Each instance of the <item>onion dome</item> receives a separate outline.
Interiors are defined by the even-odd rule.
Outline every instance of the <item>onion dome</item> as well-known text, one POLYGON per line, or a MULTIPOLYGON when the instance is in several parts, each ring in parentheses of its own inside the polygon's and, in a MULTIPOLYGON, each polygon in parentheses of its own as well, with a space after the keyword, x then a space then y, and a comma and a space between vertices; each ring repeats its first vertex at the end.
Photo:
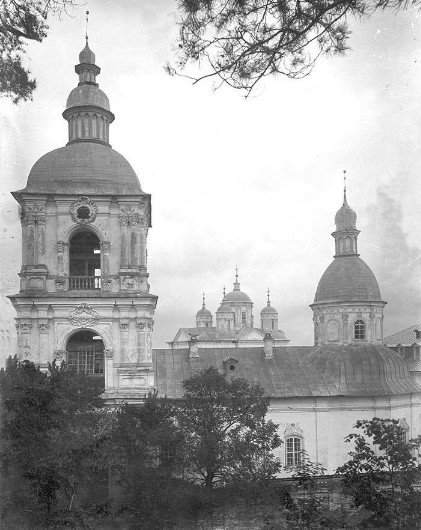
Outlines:
POLYGON ((356 225, 357 215, 355 211, 351 208, 349 206, 347 202, 346 194, 346 190, 344 190, 344 201, 342 207, 338 211, 335 216, 336 231, 339 231, 349 229, 356 229, 356 225))
POLYGON ((79 61, 82 65, 84 63, 87 64, 95 64, 95 55, 90 49, 87 41, 86 40, 86 44, 84 49, 80 52, 79 57, 79 61))
POLYGON ((223 299, 223 302, 247 302, 251 303, 251 300, 249 296, 245 293, 240 290, 240 284, 238 281, 238 270, 236 270, 235 282, 233 283, 234 288, 232 292, 226 294, 223 299))

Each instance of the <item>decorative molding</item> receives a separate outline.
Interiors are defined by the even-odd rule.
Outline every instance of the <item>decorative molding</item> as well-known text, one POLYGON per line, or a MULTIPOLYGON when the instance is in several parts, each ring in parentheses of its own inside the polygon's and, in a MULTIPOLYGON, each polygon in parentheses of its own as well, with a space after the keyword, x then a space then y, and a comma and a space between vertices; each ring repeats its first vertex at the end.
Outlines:
POLYGON ((48 333, 49 324, 47 323, 40 323, 39 325, 39 329, 40 333, 48 333))
POLYGON ((114 350, 112 349, 105 349, 104 352, 104 357, 109 360, 114 358, 114 350))
POLYGON ((111 249, 111 243, 108 241, 103 241, 101 242, 100 243, 100 247, 102 252, 105 253, 109 253, 111 249))
POLYGON ((138 331, 143 331, 146 327, 146 323, 144 322, 136 322, 136 327, 138 331))
POLYGON ((125 205, 120 208, 119 220, 121 224, 126 226, 133 225, 146 226, 146 220, 145 216, 136 211, 135 207, 130 205, 125 205))
POLYGON ((85 196, 81 196, 78 200, 73 202, 70 207, 70 212, 72 219, 75 223, 82 224, 88 224, 93 222, 96 218, 98 209, 95 203, 89 198, 85 196))
POLYGON ((287 425, 284 431, 284 437, 286 438, 292 436, 296 436, 303 437, 303 429, 298 425, 300 424, 292 423, 291 424, 287 424, 287 425))
POLYGON ((53 353, 54 358, 57 362, 61 363, 66 357, 67 352, 64 350, 54 350, 54 355, 53 353))
POLYGON ((122 332, 127 332, 128 330, 129 323, 128 325, 128 323, 120 322, 120 328, 122 332))
POLYGON ((347 313, 343 313, 342 316, 342 320, 344 323, 348 322, 349 318, 349 315, 347 313))
POLYGON ((86 326, 92 326, 97 324, 100 318, 98 313, 90 306, 86 303, 82 303, 71 311, 68 318, 72 325, 75 326, 85 327, 86 326))

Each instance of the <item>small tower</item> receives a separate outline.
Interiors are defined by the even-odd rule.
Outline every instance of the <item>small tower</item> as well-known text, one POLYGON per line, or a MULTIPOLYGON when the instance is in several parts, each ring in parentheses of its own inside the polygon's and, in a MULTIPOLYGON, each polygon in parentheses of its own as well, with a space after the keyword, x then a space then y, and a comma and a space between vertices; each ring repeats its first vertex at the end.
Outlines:
POLYGON ((205 301, 205 293, 203 293, 202 304, 202 308, 197 312, 196 317, 196 327, 199 328, 210 328, 212 327, 213 317, 211 312, 207 309, 206 310, 205 301))
POLYGON ((107 398, 134 401, 142 398, 154 385, 152 358, 152 338, 153 318, 157 297, 149 293, 146 251, 148 230, 151 225, 151 196, 142 190, 135 172, 122 155, 112 149, 109 143, 109 126, 114 120, 106 94, 98 88, 96 77, 100 72, 86 37, 86 45, 80 54, 75 70, 79 77, 79 83, 70 93, 63 116, 68 123, 69 140, 66 146, 49 152, 38 160, 30 171, 26 187, 12 194, 21 207, 22 239, 22 260, 20 293, 10 297, 17 312, 18 354, 21 359, 29 359, 45 368, 48 362, 65 360, 70 368, 104 379, 107 398))
POLYGON ((278 331, 278 313, 275 308, 271 307, 270 298, 270 292, 268 288, 267 293, 267 305, 262 310, 260 314, 261 316, 261 329, 266 333, 273 331, 278 331))
POLYGON ((315 345, 333 344, 383 343, 383 309, 386 303, 382 299, 377 281, 373 273, 357 252, 357 240, 359 232, 356 227, 357 214, 348 205, 346 194, 346 186, 344 186, 344 197, 343 204, 335 216, 336 229, 332 234, 335 240, 335 252, 334 259, 322 276, 318 285, 314 302, 311 306, 314 314, 314 339, 315 345))

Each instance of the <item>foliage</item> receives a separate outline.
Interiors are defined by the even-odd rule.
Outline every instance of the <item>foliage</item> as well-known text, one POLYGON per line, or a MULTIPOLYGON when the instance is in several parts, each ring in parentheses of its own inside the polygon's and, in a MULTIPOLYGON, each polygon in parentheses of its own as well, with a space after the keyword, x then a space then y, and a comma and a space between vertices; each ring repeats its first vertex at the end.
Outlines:
POLYGON ((278 447, 282 441, 276 433, 277 425, 265 419, 269 400, 263 397, 264 390, 258 385, 250 386, 246 380, 234 378, 230 379, 221 374, 215 368, 211 367, 193 375, 183 383, 185 391, 183 402, 179 406, 177 420, 184 437, 183 446, 183 462, 185 474, 188 479, 205 486, 209 496, 215 485, 222 486, 235 482, 256 482, 268 480, 280 469, 280 464, 271 451, 278 447))
POLYGON ((89 488, 100 477, 104 477, 105 471, 101 450, 113 424, 113 413, 102 410, 103 402, 100 396, 103 390, 102 385, 92 378, 67 370, 64 363, 59 367, 54 363, 49 365, 48 373, 43 372, 30 361, 19 361, 15 358, 9 358, 6 369, 0 372, 1 403, 2 407, 1 448, 1 462, 5 477, 6 490, 4 494, 9 500, 5 507, 11 508, 10 500, 18 490, 26 492, 26 507, 41 519, 49 515, 63 504, 70 510, 77 495, 85 488, 89 488))
POLYGON ((351 433, 344 439, 348 442, 354 442, 356 448, 349 453, 351 457, 349 461, 337 469, 337 473, 343 475, 345 491, 353 496, 356 506, 362 506, 372 513, 371 521, 374 525, 391 528, 414 528, 421 514, 420 496, 414 490, 414 484, 418 476, 416 460, 413 455, 415 449, 419 448, 421 444, 421 437, 406 443, 405 432, 398 420, 375 418, 371 420, 360 420, 355 424, 355 428, 360 429, 363 433, 351 433))
POLYGON ((23 61, 25 53, 25 41, 30 40, 40 42, 46 37, 48 31, 47 18, 50 13, 61 15, 77 4, 74 0, 1 0, 0 9, 0 95, 11 98, 14 103, 24 100, 32 99, 32 94, 36 86, 35 80, 31 79, 29 69, 25 66, 23 61))
POLYGON ((309 74, 320 56, 330 54, 345 54, 350 33, 347 22, 350 16, 361 17, 369 15, 378 8, 389 8, 396 9, 419 4, 419 0, 274 0, 177 0, 181 17, 178 47, 178 70, 168 66, 168 71, 173 74, 185 68, 187 64, 205 64, 208 68, 207 73, 194 78, 195 82, 208 77, 216 77, 221 84, 226 84, 237 89, 243 89, 248 95, 262 78, 274 74, 282 74, 292 78, 301 78, 309 74))

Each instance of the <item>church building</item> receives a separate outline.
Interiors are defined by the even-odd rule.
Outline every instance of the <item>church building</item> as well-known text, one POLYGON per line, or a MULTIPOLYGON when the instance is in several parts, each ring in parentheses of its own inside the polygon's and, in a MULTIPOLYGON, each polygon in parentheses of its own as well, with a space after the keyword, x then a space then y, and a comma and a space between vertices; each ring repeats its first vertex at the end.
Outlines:
POLYGON ((224 288, 223 298, 220 306, 216 312, 216 326, 213 326, 213 314, 206 308, 204 293, 202 307, 196 314, 196 327, 190 328, 180 328, 172 342, 168 343, 171 348, 183 348, 188 347, 190 343, 194 343, 197 348, 210 347, 220 348, 229 347, 250 347, 263 346, 264 337, 269 334, 276 346, 287 345, 289 341, 282 330, 278 329, 278 311, 271 306, 268 289, 267 298, 267 304, 260 313, 260 327, 254 327, 253 303, 248 295, 240 289, 240 284, 238 280, 238 271, 237 269, 232 292, 226 293, 224 288))
POLYGON ((240 377, 261 385, 270 399, 269 418, 279 424, 279 434, 286 443, 277 451, 286 469, 293 468, 299 461, 302 450, 331 473, 346 459, 349 448, 343 441, 357 420, 378 417, 399 419, 410 439, 421 434, 421 389, 412 378, 405 358, 383 344, 383 312, 385 307, 375 275, 359 256, 356 214, 348 204, 345 190, 343 203, 335 218, 335 249, 333 261, 322 275, 312 305, 314 328, 314 346, 289 346, 286 336, 278 327, 278 314, 269 301, 261 311, 259 327, 255 327, 252 300, 241 290, 237 273, 232 291, 224 295, 213 325, 213 316, 204 303, 197 314, 195 328, 181 328, 168 348, 152 350, 152 335, 157 297, 150 292, 147 264, 147 237, 151 222, 151 196, 143 191, 132 166, 110 146, 109 129, 114 120, 106 94, 98 87, 97 76, 101 73, 87 41, 75 68, 80 80, 68 97, 63 117, 68 123, 68 144, 43 155, 31 169, 25 188, 12 193, 20 207, 22 230, 22 263, 19 293, 10 297, 17 314, 17 351, 20 359, 29 359, 46 369, 48 362, 65 360, 70 368, 104 379, 105 397, 109 402, 140 403, 151 388, 157 389, 160 396, 179 399, 183 396, 183 382, 196 371, 212 366, 228 377, 240 377))
POLYGON ((20 292, 10 298, 17 312, 18 354, 21 359, 29 359, 45 368, 48 362, 65 360, 70 367, 104 379, 107 399, 140 400, 154 385, 152 358, 152 329, 157 297, 149 292, 146 249, 148 230, 151 225, 151 196, 142 190, 136 174, 124 157, 112 149, 109 141, 109 129, 114 119, 107 96, 98 86, 96 79, 100 71, 86 37, 86 45, 79 56, 79 63, 74 67, 80 81, 69 94, 63 117, 68 123, 68 144, 43 155, 31 169, 25 188, 12 193, 20 207, 22 230, 22 267, 20 273, 20 292))

